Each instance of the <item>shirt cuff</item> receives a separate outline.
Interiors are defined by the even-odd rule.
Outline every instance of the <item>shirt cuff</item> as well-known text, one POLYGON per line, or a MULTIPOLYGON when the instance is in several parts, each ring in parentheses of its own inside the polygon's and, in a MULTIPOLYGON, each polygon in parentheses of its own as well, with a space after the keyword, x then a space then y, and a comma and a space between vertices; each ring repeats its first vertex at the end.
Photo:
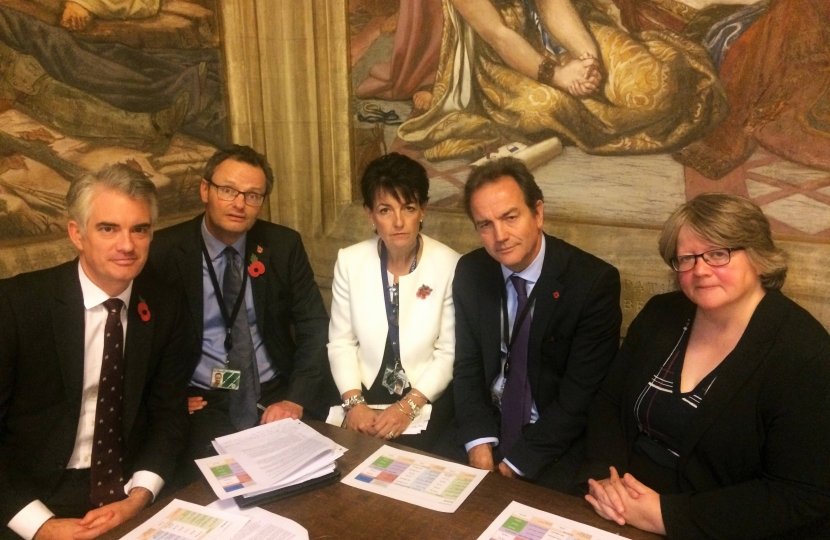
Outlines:
POLYGON ((506 459, 504 459, 503 462, 518 475, 522 477, 526 476, 522 473, 522 472, 506 459))
POLYGON ((39 500, 34 500, 22 509, 8 522, 7 526, 13 531, 25 540, 32 540, 37 532, 47 520, 51 519, 55 515, 39 500))
POLYGON ((141 487, 149 490, 152 494, 152 498, 151 502, 153 502, 158 495, 164 485, 164 480, 158 475, 150 471, 141 470, 135 472, 129 482, 125 485, 124 490, 127 495, 129 495, 131 489, 141 487))
POLYGON ((473 447, 483 444, 487 443, 491 443, 496 447, 499 443, 498 438, 494 437, 485 437, 483 438, 479 438, 465 444, 465 449, 468 453, 473 447))

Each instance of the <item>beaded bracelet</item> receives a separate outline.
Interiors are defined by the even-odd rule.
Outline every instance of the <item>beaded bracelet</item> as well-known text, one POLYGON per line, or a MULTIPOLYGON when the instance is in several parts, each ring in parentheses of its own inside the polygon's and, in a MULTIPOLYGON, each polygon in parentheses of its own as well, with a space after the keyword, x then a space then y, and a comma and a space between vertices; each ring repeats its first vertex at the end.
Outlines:
POLYGON ((537 81, 549 86, 553 86, 553 79, 555 68, 559 66, 558 62, 553 57, 545 56, 540 64, 538 68, 537 81))

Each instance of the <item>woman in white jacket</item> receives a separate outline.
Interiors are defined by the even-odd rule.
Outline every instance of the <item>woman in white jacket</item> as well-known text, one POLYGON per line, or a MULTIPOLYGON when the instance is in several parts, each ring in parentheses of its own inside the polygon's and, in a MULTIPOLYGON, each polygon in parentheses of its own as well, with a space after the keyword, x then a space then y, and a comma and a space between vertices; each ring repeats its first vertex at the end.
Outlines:
POLYGON ((372 238, 339 251, 335 269, 328 350, 332 374, 342 398, 346 415, 344 427, 380 438, 396 439, 403 444, 429 451, 455 414, 451 386, 455 342, 452 282, 459 253, 419 232, 428 199, 429 180, 423 167, 414 160, 393 152, 370 163, 360 181, 366 214, 378 234, 372 238), (402 435, 427 403, 433 404, 427 429, 419 434, 402 435), (368 405, 389 405, 381 411, 368 405))

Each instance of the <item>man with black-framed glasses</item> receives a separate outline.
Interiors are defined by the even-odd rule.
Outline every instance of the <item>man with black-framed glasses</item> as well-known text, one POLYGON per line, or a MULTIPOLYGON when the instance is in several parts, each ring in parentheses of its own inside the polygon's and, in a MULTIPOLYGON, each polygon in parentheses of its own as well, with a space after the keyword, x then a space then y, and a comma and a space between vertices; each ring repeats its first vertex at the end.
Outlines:
POLYGON ((329 374, 326 350, 328 317, 298 232, 256 218, 275 181, 266 159, 250 147, 235 145, 209 158, 199 190, 206 212, 189 221, 158 232, 152 244, 149 264, 159 276, 182 290, 189 300, 192 330, 191 355, 193 365, 189 391, 190 433, 185 458, 190 461, 213 454, 210 442, 217 437, 284 418, 322 417, 328 403, 326 391, 336 394, 329 374))

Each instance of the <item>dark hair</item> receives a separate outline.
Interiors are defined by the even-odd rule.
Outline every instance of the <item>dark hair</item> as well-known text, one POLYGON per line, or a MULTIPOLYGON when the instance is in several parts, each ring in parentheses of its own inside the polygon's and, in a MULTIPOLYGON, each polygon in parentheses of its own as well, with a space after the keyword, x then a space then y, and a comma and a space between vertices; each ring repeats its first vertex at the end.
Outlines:
POLYGON ((539 201, 544 202, 544 195, 524 162, 512 157, 504 157, 488 161, 482 165, 472 169, 468 177, 464 190, 464 208, 467 215, 472 221, 471 199, 475 192, 485 185, 492 183, 503 177, 510 177, 515 180, 522 192, 526 204, 533 214, 536 215, 536 206, 539 201))
POLYGON ((671 265, 671 259, 677 256, 677 238, 682 227, 688 227, 696 236, 715 245, 727 248, 743 248, 749 260, 760 275, 761 283, 765 290, 776 290, 781 288, 785 282, 787 271, 786 254, 774 244, 769 222, 759 207, 748 199, 737 195, 724 193, 708 193, 699 195, 679 207, 668 219, 665 223, 658 243, 661 256, 666 263, 671 265))
POLYGON ((410 203, 414 202, 423 207, 428 202, 429 180, 425 168, 418 162, 406 156, 394 152, 375 159, 368 165, 361 178, 361 193, 364 206, 370 209, 374 208, 375 198, 379 192, 383 191, 393 196, 399 201, 410 203))
POLYGON ((231 160, 247 164, 261 169, 264 173, 266 181, 266 186, 265 195, 269 195, 272 190, 274 182, 274 178, 272 170, 265 157, 249 146, 241 145, 232 145, 230 147, 218 150, 210 157, 206 164, 203 177, 211 183, 213 180, 213 176, 216 169, 223 161, 231 160))
POLYGON ((84 235, 91 210, 92 201, 99 188, 110 189, 128 196, 129 198, 146 202, 150 210, 151 218, 151 224, 155 224, 158 214, 158 208, 156 187, 146 174, 125 164, 114 164, 105 166, 93 175, 87 174, 72 182, 66 196, 67 213, 70 220, 74 220, 84 235))

